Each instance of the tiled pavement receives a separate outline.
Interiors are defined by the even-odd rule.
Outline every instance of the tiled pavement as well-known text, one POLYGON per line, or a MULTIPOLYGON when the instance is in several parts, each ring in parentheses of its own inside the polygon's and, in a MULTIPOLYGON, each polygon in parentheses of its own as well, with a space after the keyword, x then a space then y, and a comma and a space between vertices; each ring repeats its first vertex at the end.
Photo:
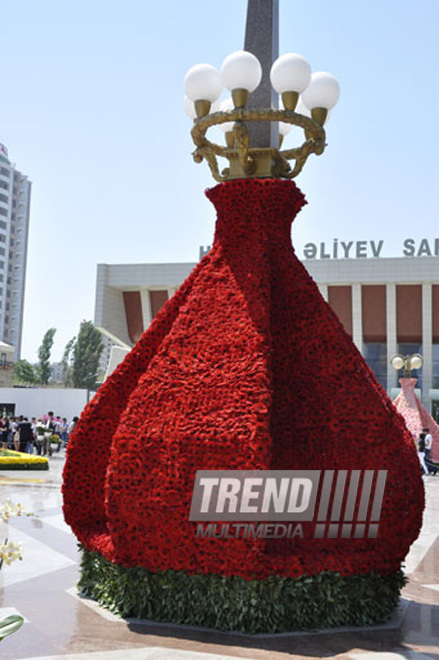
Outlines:
POLYGON ((409 555, 406 568, 411 580, 404 591, 401 606, 390 624, 372 629, 357 629, 330 631, 309 634, 243 635, 149 622, 125 621, 78 597, 75 589, 78 573, 78 556, 76 541, 62 518, 60 486, 63 455, 53 455, 49 472, 0 472, 1 498, 9 496, 16 502, 21 502, 35 517, 13 519, 9 525, 9 538, 23 543, 24 559, 0 571, 0 618, 16 610, 26 619, 20 630, 0 643, 0 657, 6 660, 24 660, 28 658, 78 660, 215 660, 222 658, 242 658, 272 660, 291 658, 332 658, 352 660, 397 660, 403 657, 410 660, 439 659, 439 478, 426 477, 427 504, 422 533, 409 555))

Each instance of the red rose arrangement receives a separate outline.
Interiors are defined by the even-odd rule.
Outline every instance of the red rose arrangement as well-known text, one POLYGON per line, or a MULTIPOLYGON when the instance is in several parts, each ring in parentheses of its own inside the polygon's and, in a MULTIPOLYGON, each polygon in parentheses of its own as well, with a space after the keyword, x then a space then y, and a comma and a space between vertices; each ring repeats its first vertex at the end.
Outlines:
POLYGON ((293 182, 282 180, 234 180, 206 191, 218 214, 214 246, 161 311, 122 364, 103 385, 83 413, 69 442, 63 485, 65 518, 84 547, 119 565, 143 567, 153 572, 171 569, 189 574, 212 574, 257 579, 316 575, 324 571, 338 571, 343 576, 366 575, 373 571, 383 576, 398 570, 421 527, 424 496, 416 449, 403 421, 295 254, 290 239, 291 222, 306 201, 293 182), (280 469, 389 470, 377 539, 314 539, 306 522, 304 538, 282 539, 241 538, 196 538, 196 524, 188 520, 195 473, 199 470, 275 470, 280 469))

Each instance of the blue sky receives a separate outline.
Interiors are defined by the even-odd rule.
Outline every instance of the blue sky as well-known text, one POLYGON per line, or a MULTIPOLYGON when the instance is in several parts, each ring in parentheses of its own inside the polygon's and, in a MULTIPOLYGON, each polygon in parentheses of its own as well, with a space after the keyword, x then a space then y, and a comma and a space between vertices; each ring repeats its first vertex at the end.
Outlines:
MULTIPOLYGON (((0 141, 8 147, 10 158, 33 182, 23 345, 23 357, 33 361, 45 330, 52 326, 58 329, 52 358, 59 359, 66 343, 76 332, 81 319, 93 319, 97 263, 196 262, 200 245, 212 243, 214 211, 202 192, 214 183, 206 165, 194 165, 191 156, 190 122, 182 108, 184 74, 194 64, 205 61, 219 67, 226 54, 243 47, 246 0, 172 0, 157 2, 146 0, 23 0, 15 2, 0 1, 2 48, 0 123, 0 141)), ((294 224, 293 239, 300 255, 306 241, 385 240, 382 256, 400 256, 403 238, 439 238, 437 191, 438 119, 439 3, 435 0, 386 0, 380 3, 345 0, 280 0, 280 52, 299 52, 309 60, 313 70, 328 70, 339 79, 342 94, 327 127, 327 151, 320 157, 311 157, 297 182, 310 202, 294 224)))

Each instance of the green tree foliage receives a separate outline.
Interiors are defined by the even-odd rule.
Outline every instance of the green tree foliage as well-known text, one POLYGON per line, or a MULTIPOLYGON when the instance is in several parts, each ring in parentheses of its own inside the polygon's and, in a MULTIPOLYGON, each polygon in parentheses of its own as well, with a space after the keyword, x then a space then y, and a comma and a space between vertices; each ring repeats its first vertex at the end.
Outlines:
POLYGON ((74 337, 66 344, 63 355, 62 360, 63 383, 67 387, 72 386, 72 355, 74 347, 76 341, 76 337, 74 337))
POLYGON ((14 384, 29 385, 33 385, 38 384, 39 380, 39 376, 36 369, 25 359, 21 359, 16 362, 14 366, 13 380, 14 384))
POLYGON ((50 375, 50 361, 51 351, 54 340, 54 336, 56 332, 56 328, 51 328, 45 332, 42 343, 38 351, 39 365, 38 364, 39 373, 39 377, 41 384, 46 385, 49 383, 50 375))
POLYGON ((78 388, 95 389, 97 386, 97 379, 100 356, 104 347, 103 339, 100 332, 96 329, 91 321, 83 321, 80 326, 79 332, 72 350, 72 366, 71 373, 73 386, 78 388))

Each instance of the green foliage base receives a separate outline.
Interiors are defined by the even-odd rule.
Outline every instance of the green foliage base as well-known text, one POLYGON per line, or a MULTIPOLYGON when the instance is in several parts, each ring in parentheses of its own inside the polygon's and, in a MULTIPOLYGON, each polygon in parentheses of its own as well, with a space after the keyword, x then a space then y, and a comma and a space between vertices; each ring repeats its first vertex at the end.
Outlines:
POLYGON ((83 549, 80 580, 78 586, 81 593, 123 617, 132 617, 248 633, 274 633, 286 631, 318 629, 342 626, 363 626, 381 623, 389 619, 398 602, 401 588, 405 585, 406 579, 401 571, 383 577, 373 572, 369 575, 342 577, 339 573, 325 572, 315 576, 303 576, 299 578, 282 578, 274 575, 267 579, 250 581, 240 577, 223 577, 213 574, 190 575, 180 571, 169 570, 153 573, 141 567, 129 568, 109 562, 100 555, 83 549))

